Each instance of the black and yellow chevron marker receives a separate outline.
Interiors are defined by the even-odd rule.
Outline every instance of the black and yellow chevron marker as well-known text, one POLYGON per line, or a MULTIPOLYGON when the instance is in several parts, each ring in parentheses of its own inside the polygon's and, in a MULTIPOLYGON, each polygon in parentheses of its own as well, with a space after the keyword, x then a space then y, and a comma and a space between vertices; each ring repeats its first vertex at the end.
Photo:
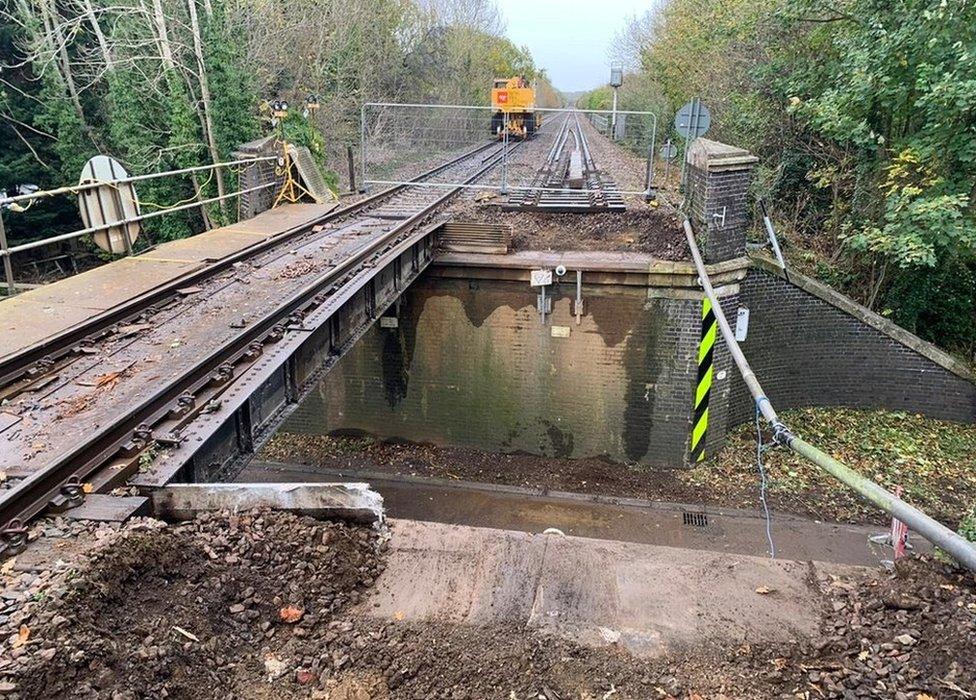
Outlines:
POLYGON ((705 459, 705 440, 707 432, 709 412, 708 413, 709 396, 713 375, 713 353, 717 332, 717 324, 710 300, 706 297, 703 301, 701 338, 698 353, 698 368, 691 442, 691 462, 698 462, 705 459))

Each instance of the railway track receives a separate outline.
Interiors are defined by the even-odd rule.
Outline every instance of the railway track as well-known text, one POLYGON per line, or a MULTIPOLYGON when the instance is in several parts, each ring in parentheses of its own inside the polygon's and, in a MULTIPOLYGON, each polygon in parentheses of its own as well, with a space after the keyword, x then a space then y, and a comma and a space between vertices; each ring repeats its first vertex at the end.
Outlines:
POLYGON ((267 351, 287 337, 307 330, 302 323, 343 293, 343 285, 388 254, 462 188, 417 186, 434 182, 469 184, 498 164, 502 146, 487 142, 417 177, 410 184, 394 186, 283 233, 266 242, 179 279, 79 325, 61 335, 0 360, 0 395, 8 401, 5 411, 19 410, 23 425, 0 425, 0 468, 10 476, 0 489, 0 551, 15 551, 25 544, 26 522, 43 511, 77 504, 87 491, 106 492, 126 481, 156 448, 181 444, 181 430, 219 404, 224 392, 256 365, 267 351), (184 292, 191 284, 198 291, 188 296, 184 292))
POLYGON ((616 183, 600 169, 591 154, 587 138, 578 113, 574 111, 565 115, 545 160, 528 188, 516 189, 502 209, 511 210, 543 211, 557 213, 586 213, 624 211, 626 206, 616 183))

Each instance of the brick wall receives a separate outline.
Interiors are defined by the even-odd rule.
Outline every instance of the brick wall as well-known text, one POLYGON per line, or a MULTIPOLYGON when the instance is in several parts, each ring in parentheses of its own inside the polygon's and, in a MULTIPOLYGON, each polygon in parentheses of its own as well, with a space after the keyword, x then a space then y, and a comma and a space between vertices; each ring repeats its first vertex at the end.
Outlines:
POLYGON ((241 195, 239 207, 239 219, 243 220, 251 218, 264 211, 271 208, 278 190, 284 181, 275 175, 275 161, 263 161, 244 166, 241 170, 239 176, 239 189, 243 191, 269 183, 275 182, 276 186, 268 187, 241 195))
MULTIPOLYGON (((976 422, 976 385, 925 355, 939 352, 903 330, 904 339, 898 339, 816 295, 763 269, 752 269, 742 285, 741 303, 750 309, 749 335, 742 348, 776 410, 809 406, 840 406, 900 410, 961 422, 976 422)), ((732 422, 739 423, 753 419, 755 409, 751 396, 736 372, 731 399, 732 422)), ((726 306, 728 318, 735 318, 736 306, 726 306)), ((854 312, 865 315, 871 312, 854 308, 854 312)))
POLYGON ((705 139, 697 139, 688 150, 687 188, 691 218, 695 227, 705 262, 711 264, 745 255, 746 232, 751 222, 751 208, 749 204, 749 193, 754 165, 758 160, 746 151, 705 139))
POLYGON ((606 455, 617 461, 666 466, 682 466, 688 451, 701 301, 647 297, 647 288, 584 287, 585 314, 579 327, 571 313, 572 284, 554 288, 553 316, 541 326, 534 292, 525 283, 424 278, 405 293, 396 329, 374 327, 337 365, 283 427, 285 431, 318 433, 362 431, 382 437, 472 446, 482 449, 575 457, 606 455), (552 325, 569 328, 569 337, 552 337, 552 325))

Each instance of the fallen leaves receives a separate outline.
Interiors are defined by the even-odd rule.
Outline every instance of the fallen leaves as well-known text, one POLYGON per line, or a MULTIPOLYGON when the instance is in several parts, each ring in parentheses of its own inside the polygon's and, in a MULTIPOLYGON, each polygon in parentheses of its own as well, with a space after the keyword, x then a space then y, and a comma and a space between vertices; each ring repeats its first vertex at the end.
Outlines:
POLYGON ((304 615, 304 610, 301 609, 294 606, 284 606, 279 611, 279 616, 281 620, 289 624, 297 623, 304 615))
MULTIPOLYGON (((976 498, 976 471, 970 467, 976 460, 976 425, 958 424, 899 412, 830 408, 826 409, 796 409, 785 412, 781 418, 810 442, 823 448, 860 473, 871 476, 884 487, 904 486, 904 499, 932 515, 951 521, 961 521, 976 498)), ((815 514, 817 518, 845 522, 861 522, 879 517, 874 507, 862 501, 844 485, 823 477, 821 472, 798 456, 784 450, 772 450, 764 458, 769 481, 769 494, 774 507, 815 514)), ((756 505, 755 426, 746 424, 730 433, 725 447, 708 466, 684 471, 678 476, 685 484, 708 492, 724 504, 746 507, 756 505)))
POLYGON ((26 625, 22 624, 20 627, 11 644, 11 648, 18 648, 24 646, 27 642, 30 635, 30 628, 26 625))

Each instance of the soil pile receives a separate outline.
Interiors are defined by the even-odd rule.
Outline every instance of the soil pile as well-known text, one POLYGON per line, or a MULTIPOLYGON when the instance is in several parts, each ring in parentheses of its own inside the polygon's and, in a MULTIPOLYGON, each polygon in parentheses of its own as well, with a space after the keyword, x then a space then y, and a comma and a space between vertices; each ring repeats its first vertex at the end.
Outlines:
POLYGON ((646 253, 663 260, 683 260, 689 258, 687 244, 678 218, 670 207, 664 206, 653 208, 643 204, 619 213, 568 214, 535 212, 503 211, 497 206, 486 205, 476 206, 469 200, 453 205, 450 212, 454 221, 471 221, 509 225, 513 228, 511 250, 604 251, 618 251, 646 253))
POLYGON ((707 641, 654 658, 638 659, 613 643, 592 649, 515 624, 478 627, 433 621, 370 618, 368 590, 383 570, 383 536, 371 530, 276 512, 259 512, 206 514, 192 522, 169 527, 152 520, 125 526, 109 545, 95 551, 75 574, 30 595, 41 602, 5 646, 0 696, 27 698, 316 698, 320 700, 427 699, 576 700, 768 698, 971 698, 976 692, 976 584, 972 578, 925 559, 906 561, 895 571, 817 578, 812 567, 810 583, 823 593, 823 622, 820 636, 769 647, 743 642, 721 646, 707 641))
POLYGON ((880 575, 864 582, 833 580, 826 584, 823 636, 816 644, 817 655, 792 666, 798 690, 810 692, 810 697, 869 697, 922 700, 929 697, 948 698, 976 698, 976 584, 971 574, 964 574, 923 558, 901 560, 894 576, 880 575))
POLYGON ((277 512, 203 514, 196 520, 179 526, 127 531, 110 546, 94 555, 87 570, 64 588, 45 591, 53 602, 20 629, 24 638, 9 680, 24 697, 189 698, 242 696, 255 697, 263 678, 276 678, 303 668, 312 677, 341 665, 343 660, 329 655, 303 657, 296 654, 296 642, 310 635, 335 635, 330 626, 338 612, 357 601, 383 569, 378 535, 370 530, 277 512))

